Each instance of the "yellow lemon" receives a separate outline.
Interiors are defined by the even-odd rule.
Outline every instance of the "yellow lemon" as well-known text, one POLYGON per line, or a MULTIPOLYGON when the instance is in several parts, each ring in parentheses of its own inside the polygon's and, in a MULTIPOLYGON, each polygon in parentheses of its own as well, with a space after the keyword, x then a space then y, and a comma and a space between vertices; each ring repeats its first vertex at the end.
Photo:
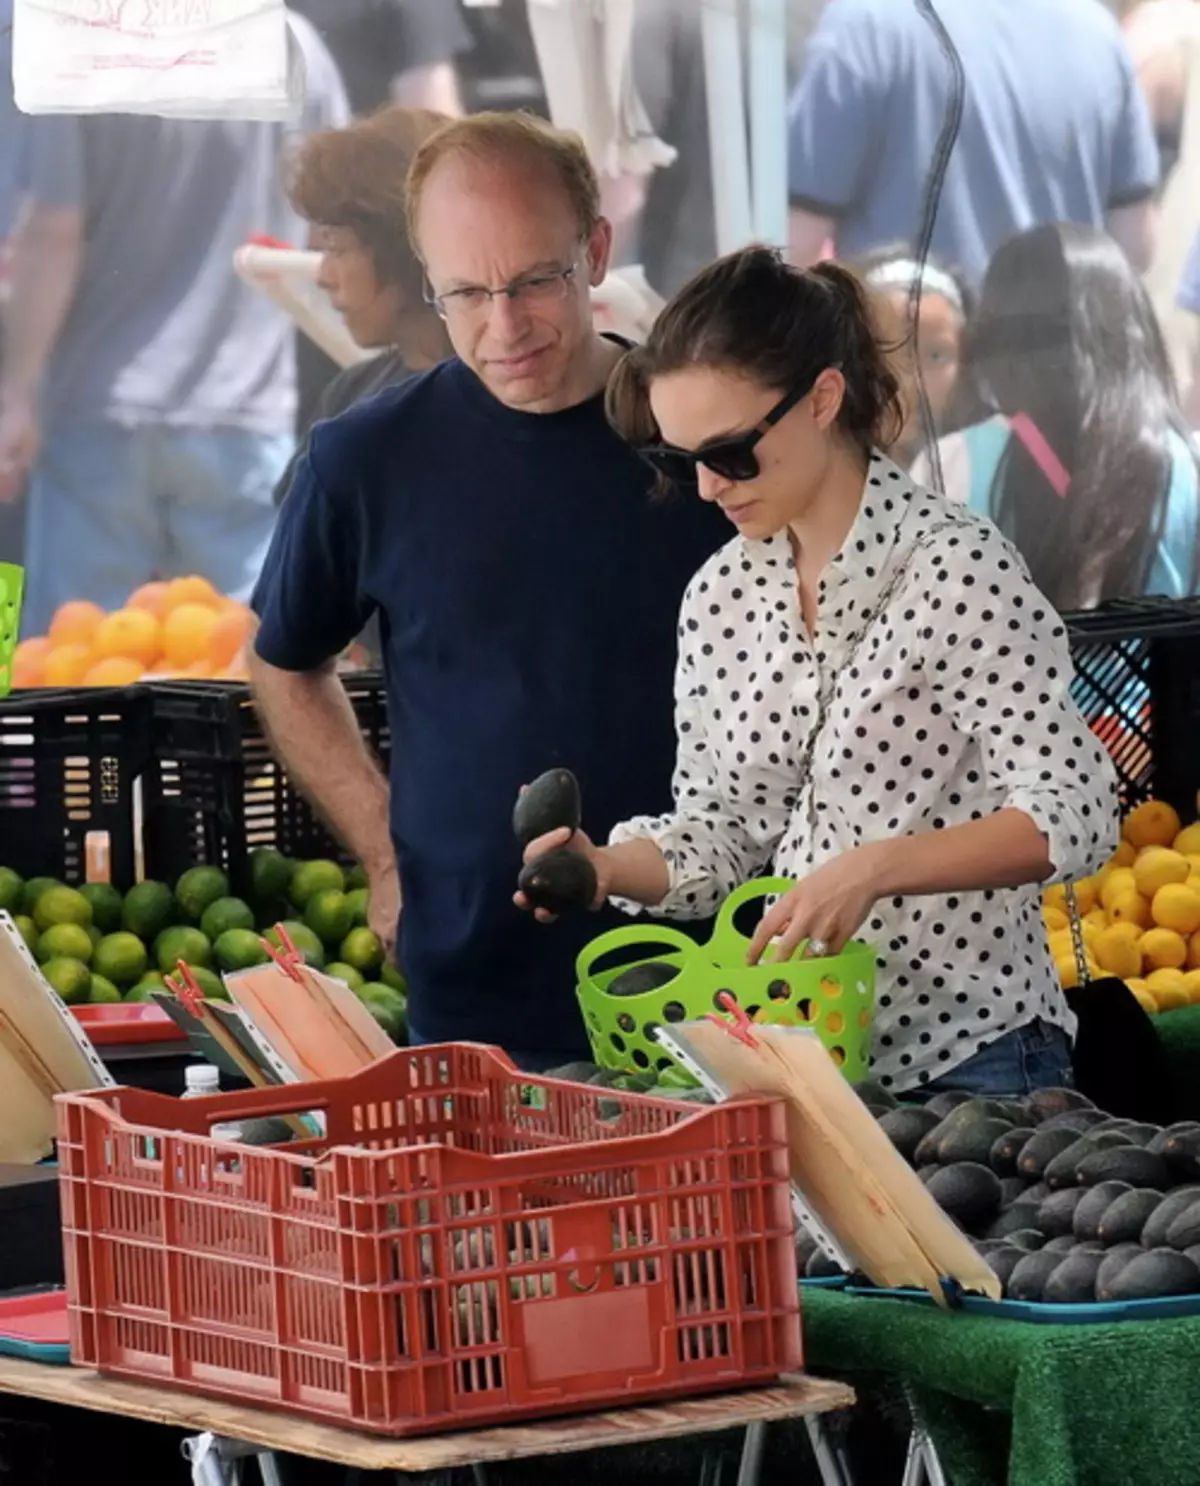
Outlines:
POLYGON ((1148 990, 1145 980, 1139 977, 1134 977, 1127 980, 1126 984, 1129 989, 1135 991, 1139 990, 1146 991, 1148 990))
POLYGON ((1175 850, 1186 856, 1195 855, 1200 856, 1200 822, 1196 822, 1184 828, 1177 836, 1172 844, 1175 850))
POLYGON ((1200 971, 1192 970, 1184 974, 1183 989, 1187 992, 1189 1004, 1197 1004, 1200 1000, 1200 971))
POLYGON ((1043 911, 1043 918, 1048 932, 1060 932, 1069 929, 1069 922, 1067 914, 1061 909, 1054 907, 1045 907, 1043 911))
POLYGON ((1083 920, 1084 924, 1089 924, 1098 930, 1103 930, 1109 927, 1109 919, 1107 913, 1102 908, 1097 908, 1085 915, 1083 920))
POLYGON ((1121 937, 1127 940, 1130 944, 1137 945, 1143 933, 1141 926, 1134 922, 1127 921, 1116 923, 1109 926, 1108 931, 1112 935, 1121 937))
POLYGON ((1099 967, 1110 974, 1126 979, 1139 976, 1142 970, 1143 958, 1141 950, 1125 931, 1129 926, 1117 925, 1098 934, 1094 943, 1090 948, 1099 967))
POLYGON ((1064 989, 1072 989, 1079 986, 1079 977, 1077 965, 1073 957, 1055 958, 1055 967, 1060 986, 1064 989))
POLYGON ((1188 958, 1188 969, 1200 969, 1200 931, 1189 937, 1188 958))
POLYGON ((1123 892, 1110 904, 1108 909, 1110 918, 1114 923, 1131 922, 1146 928, 1150 925, 1150 902, 1134 888, 1123 892))
POLYGON ((1045 889, 1043 893, 1043 907, 1055 907, 1066 911, 1066 898, 1065 885, 1056 883, 1045 889))
POLYGON ((1137 890, 1151 899, 1162 887, 1186 882, 1190 872, 1189 865, 1183 856, 1166 848, 1148 848, 1139 858, 1132 870, 1137 890))
POLYGON ((1134 864, 1137 854, 1137 848, 1127 841, 1122 840, 1106 866, 1106 871, 1130 867, 1134 864))
POLYGON ((1155 970, 1144 977, 1147 988, 1156 994, 1162 989, 1171 988, 1182 988, 1184 980, 1184 973, 1176 968, 1165 968, 1155 970))
POLYGON ((1086 878, 1080 879, 1073 884, 1078 910, 1081 916, 1095 909, 1099 901, 1100 881, 1099 876, 1091 876, 1086 878))
POLYGON ((1158 1012, 1158 1005, 1153 993, 1144 987, 1131 988, 1135 997, 1142 1008, 1149 1016, 1156 1016, 1158 1012))
POLYGON ((1200 891, 1186 883, 1167 885, 1159 889, 1153 897, 1151 908, 1154 923, 1160 927, 1172 930, 1184 936, 1189 936, 1200 929, 1200 891))
POLYGON ((1168 929, 1156 928, 1148 931, 1142 936, 1139 946, 1145 964, 1153 970, 1173 969, 1178 970, 1187 963, 1188 946, 1182 935, 1168 929))
POLYGON ((1182 824, 1176 811, 1163 801, 1151 800, 1138 806, 1126 817, 1122 832, 1125 839, 1137 849, 1149 846, 1170 846, 1181 832, 1182 824))
POLYGON ((1116 868, 1107 875, 1102 885, 1100 896, 1103 908, 1111 914, 1113 902, 1125 892, 1137 890, 1136 880, 1132 868, 1116 868))
POLYGON ((1153 995, 1160 1013, 1184 1008, 1190 1004, 1187 991, 1181 987, 1168 987, 1154 990, 1153 995))
POLYGON ((1074 954, 1074 944, 1070 931, 1065 929, 1048 934, 1047 940, 1051 955, 1055 960, 1068 959, 1072 958, 1074 954))

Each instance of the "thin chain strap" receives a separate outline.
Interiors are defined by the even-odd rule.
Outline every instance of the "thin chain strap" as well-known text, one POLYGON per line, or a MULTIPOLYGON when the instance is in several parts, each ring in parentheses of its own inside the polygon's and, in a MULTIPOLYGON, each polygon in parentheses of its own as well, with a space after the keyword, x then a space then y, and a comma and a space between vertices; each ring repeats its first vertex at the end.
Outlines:
POLYGON ((1068 882, 1065 886, 1065 901, 1078 977, 1080 986, 1087 986, 1091 981, 1082 929, 1082 920, 1073 883, 1068 882))

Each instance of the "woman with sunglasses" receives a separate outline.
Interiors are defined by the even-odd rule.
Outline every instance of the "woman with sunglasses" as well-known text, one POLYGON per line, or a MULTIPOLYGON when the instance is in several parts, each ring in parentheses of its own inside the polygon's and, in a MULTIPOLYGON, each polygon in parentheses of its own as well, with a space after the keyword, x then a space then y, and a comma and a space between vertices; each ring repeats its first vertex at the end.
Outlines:
MULTIPOLYGON (((717 503, 736 533, 696 575, 683 602, 679 632, 675 813, 619 824, 604 847, 578 832, 570 843, 593 861, 600 901, 684 919, 708 916, 732 889, 769 869, 798 883, 766 913, 750 949, 754 961, 777 939, 779 954, 831 955, 860 933, 880 955, 874 1071, 886 1087, 913 1092, 948 1087, 1008 1095, 1069 1080, 1071 1019, 1050 958, 1038 899, 1043 883, 1094 871, 1117 844, 1113 767, 1068 697, 1071 666, 1064 630, 1010 546, 986 520, 915 485, 882 451, 903 420, 897 386, 858 279, 832 262, 796 271, 767 248, 747 248, 702 271, 663 312, 647 342, 622 360, 609 387, 610 420, 683 498, 717 503)), ((568 838, 561 831, 532 844, 530 857, 568 838)))

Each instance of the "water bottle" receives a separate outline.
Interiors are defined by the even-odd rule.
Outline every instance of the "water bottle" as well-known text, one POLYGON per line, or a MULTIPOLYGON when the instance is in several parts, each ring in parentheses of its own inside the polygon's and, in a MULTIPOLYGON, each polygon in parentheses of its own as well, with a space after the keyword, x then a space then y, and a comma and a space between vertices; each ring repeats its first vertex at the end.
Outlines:
MULTIPOLYGON (((216 1066, 206 1063, 190 1064, 185 1070, 185 1090, 181 1098, 188 1099, 206 1097, 220 1093, 220 1073, 216 1066)), ((242 1135, 241 1122, 231 1121, 214 1124, 209 1131, 214 1140, 228 1141, 238 1141, 242 1135)))

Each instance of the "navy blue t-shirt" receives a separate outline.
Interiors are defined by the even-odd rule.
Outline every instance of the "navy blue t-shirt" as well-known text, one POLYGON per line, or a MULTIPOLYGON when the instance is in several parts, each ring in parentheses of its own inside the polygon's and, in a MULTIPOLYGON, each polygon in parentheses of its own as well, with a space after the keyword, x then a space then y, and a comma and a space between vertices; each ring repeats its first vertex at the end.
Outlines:
POLYGON ((310 670, 339 652, 378 610, 392 735, 391 824, 403 895, 398 956, 409 980, 411 1022, 425 1040, 482 1040, 532 1052, 587 1049, 574 993, 576 953, 596 934, 625 920, 614 910, 576 915, 544 927, 511 903, 521 856, 510 825, 518 787, 551 766, 568 765, 581 779, 586 830, 601 842, 617 820, 668 808, 675 747, 672 698, 679 603, 689 578, 729 535, 724 518, 692 494, 655 501, 644 466, 607 425, 600 395, 566 411, 535 416, 505 408, 455 359, 316 426, 291 490, 253 603, 262 620, 256 648, 266 662, 288 670, 310 670))

